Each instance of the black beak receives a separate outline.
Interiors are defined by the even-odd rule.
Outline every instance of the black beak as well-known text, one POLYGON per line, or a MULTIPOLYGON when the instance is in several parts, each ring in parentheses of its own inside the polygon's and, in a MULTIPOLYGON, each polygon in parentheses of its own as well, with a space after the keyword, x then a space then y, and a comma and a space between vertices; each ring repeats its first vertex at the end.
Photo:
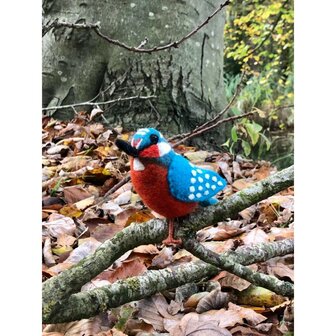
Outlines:
POLYGON ((115 142, 116 145, 120 150, 133 157, 137 157, 139 156, 139 152, 136 148, 132 146, 127 142, 120 139, 117 139, 115 142))

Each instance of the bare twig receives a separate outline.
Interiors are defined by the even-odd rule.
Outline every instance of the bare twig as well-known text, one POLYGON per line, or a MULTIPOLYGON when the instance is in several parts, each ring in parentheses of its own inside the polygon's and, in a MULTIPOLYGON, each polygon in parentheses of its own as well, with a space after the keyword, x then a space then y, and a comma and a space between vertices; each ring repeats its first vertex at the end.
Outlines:
MULTIPOLYGON (((235 92, 227 106, 212 119, 197 127, 193 130, 187 133, 177 135, 170 138, 167 140, 171 141, 182 138, 178 143, 174 144, 174 147, 192 137, 200 134, 204 132, 202 130, 206 131, 215 127, 219 125, 221 123, 217 124, 216 122, 220 119, 220 117, 224 115, 232 106, 240 92, 242 87, 243 80, 245 76, 245 72, 242 72, 242 74, 240 80, 238 84, 235 92), (208 128, 209 125, 216 123, 216 124, 216 126, 208 128)), ((221 122, 227 122, 232 120, 226 120, 226 119, 221 122)))
POLYGON ((175 143, 174 143, 172 147, 175 147, 186 141, 193 137, 197 136, 210 130, 214 128, 223 123, 229 122, 235 120, 250 116, 257 112, 258 111, 253 111, 255 112, 250 112, 240 115, 231 117, 217 121, 216 123, 209 126, 205 128, 200 129, 197 131, 193 130, 195 131, 192 132, 187 136, 175 143))
POLYGON ((154 95, 149 95, 151 96, 135 96, 122 98, 120 97, 116 99, 107 101, 99 102, 93 102, 89 101, 80 103, 71 104, 67 105, 63 105, 48 107, 42 108, 42 111, 52 110, 56 110, 64 108, 72 108, 78 106, 89 106, 104 105, 108 104, 113 103, 128 101, 139 99, 140 100, 144 100, 156 98, 158 97, 154 95))
POLYGON ((219 7, 198 26, 186 35, 180 39, 176 41, 160 46, 156 46, 148 49, 142 48, 145 43, 142 41, 138 47, 132 47, 118 40, 110 38, 110 37, 102 33, 100 29, 100 23, 77 24, 73 23, 63 22, 54 21, 52 27, 48 29, 48 31, 52 28, 59 29, 57 28, 65 27, 81 29, 91 29, 99 36, 103 39, 112 44, 133 52, 142 53, 149 53, 161 51, 166 50, 172 48, 179 48, 177 47, 195 34, 202 28, 209 23, 210 20, 226 6, 231 2, 228 0, 223 3, 221 3, 219 7))

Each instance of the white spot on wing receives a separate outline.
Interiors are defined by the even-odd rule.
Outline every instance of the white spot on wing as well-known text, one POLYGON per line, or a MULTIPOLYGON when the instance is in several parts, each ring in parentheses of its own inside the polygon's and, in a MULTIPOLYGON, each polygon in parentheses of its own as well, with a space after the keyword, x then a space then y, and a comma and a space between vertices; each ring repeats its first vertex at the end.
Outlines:
POLYGON ((198 190, 202 191, 200 190, 203 190, 203 188, 204 187, 200 186, 199 185, 198 190))
POLYGON ((215 183, 217 181, 217 177, 215 176, 213 176, 212 179, 215 183))
POLYGON ((191 172, 193 176, 196 176, 197 174, 196 170, 192 170, 191 172))
POLYGON ((215 187, 217 186, 213 185, 212 184, 211 189, 215 190, 217 188, 215 187))
POLYGON ((218 185, 223 186, 223 183, 220 181, 218 181, 218 185))
POLYGON ((202 177, 198 177, 198 180, 201 184, 203 182, 203 178, 202 177))
POLYGON ((199 198, 203 195, 201 193, 197 193, 196 196, 198 198, 199 198))
POLYGON ((195 197, 195 195, 193 194, 191 194, 187 197, 191 200, 193 200, 195 197))
POLYGON ((203 173, 201 169, 197 169, 197 172, 201 174, 203 173))
POLYGON ((210 175, 209 174, 205 174, 205 178, 208 179, 210 178, 210 175))
POLYGON ((210 185, 211 184, 207 183, 204 185, 208 188, 210 188, 210 185))
POLYGON ((193 186, 192 186, 189 188, 190 192, 194 192, 195 191, 195 187, 193 186))
POLYGON ((145 167, 142 163, 138 158, 135 158, 133 162, 133 169, 136 171, 141 171, 145 169, 145 167))
POLYGON ((192 184, 196 183, 196 179, 195 178, 191 178, 190 181, 192 184))
POLYGON ((208 195, 209 193, 209 191, 207 189, 204 193, 204 195, 208 195))

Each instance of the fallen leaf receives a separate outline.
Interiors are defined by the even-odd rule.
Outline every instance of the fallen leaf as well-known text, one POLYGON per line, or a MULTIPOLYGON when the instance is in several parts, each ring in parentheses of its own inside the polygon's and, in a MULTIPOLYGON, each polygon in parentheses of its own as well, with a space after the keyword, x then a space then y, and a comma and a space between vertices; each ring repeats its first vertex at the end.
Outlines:
POLYGON ((69 204, 72 204, 87 198, 92 196, 91 195, 86 189, 85 189, 81 186, 69 186, 71 187, 66 187, 63 189, 63 193, 65 201, 69 204))
POLYGON ((249 327, 241 326, 237 326, 231 329, 230 328, 230 333, 231 332, 233 336, 265 336, 265 334, 261 334, 261 333, 249 327))
POLYGON ((155 256, 152 260, 152 267, 159 268, 164 268, 173 262, 173 251, 171 247, 169 247, 165 246, 159 253, 159 254, 155 256))
POLYGON ((219 327, 225 328, 227 327, 231 327, 237 324, 243 324, 244 320, 251 325, 256 325, 266 320, 266 317, 253 311, 252 309, 241 307, 229 302, 227 311, 223 309, 217 310, 212 310, 201 314, 203 320, 214 320, 218 322, 219 327))
POLYGON ((131 198, 131 194, 132 194, 131 190, 127 190, 118 196, 114 199, 114 203, 121 205, 129 203, 131 198))
POLYGON ((254 178, 258 181, 264 179, 269 176, 272 171, 274 171, 274 167, 273 169, 270 165, 262 165, 254 174, 254 178))
POLYGON ((109 274, 108 280, 111 284, 118 280, 124 279, 135 276, 142 275, 145 271, 146 273, 147 269, 143 262, 138 258, 130 260, 126 260, 118 267, 109 274))
POLYGON ((251 285, 250 287, 239 293, 237 293, 237 302, 240 304, 255 306, 264 307, 272 307, 280 304, 286 301, 286 298, 273 292, 269 290, 264 288, 251 285))
POLYGON ((133 249, 133 252, 139 253, 150 254, 158 254, 159 252, 159 251, 156 246, 152 244, 147 244, 149 245, 141 245, 133 249))
POLYGON ((51 239, 48 237, 47 237, 44 242, 43 253, 44 263, 49 267, 50 267, 56 264, 56 262, 54 256, 52 255, 51 244, 51 239))
POLYGON ((239 191, 243 189, 247 188, 253 185, 253 182, 249 181, 245 179, 241 179, 234 181, 232 185, 234 189, 238 190, 239 191))
POLYGON ((51 214, 49 217, 49 221, 47 222, 43 222, 43 226, 47 231, 47 233, 56 238, 62 234, 64 234, 73 235, 75 231, 76 227, 76 226, 72 218, 67 217, 60 214, 51 214))
MULTIPOLYGON (((233 274, 226 271, 221 271, 218 275, 213 278, 212 280, 218 280, 222 287, 234 288, 235 289, 239 291, 241 291, 249 287, 251 283, 233 274)), ((247 267, 251 269, 255 271, 259 268, 255 265, 250 265, 247 267)))
POLYGON ((266 262, 268 274, 278 276, 276 277, 282 278, 287 277, 293 281, 294 281, 294 270, 290 268, 286 265, 283 263, 279 262, 275 262, 272 259, 266 262))
POLYGON ((255 228, 248 233, 242 235, 241 239, 244 243, 246 245, 256 244, 261 243, 265 243, 270 241, 269 237, 262 229, 258 228, 255 228))
POLYGON ((78 209, 83 211, 85 209, 90 206, 94 204, 95 200, 95 196, 91 196, 75 203, 74 202, 74 206, 78 209))
POLYGON ((124 228, 123 226, 112 223, 113 224, 97 224, 96 228, 91 231, 91 236, 97 240, 98 241, 102 243, 111 238, 116 235, 115 234, 119 232, 124 228))
POLYGON ((69 150, 69 147, 65 145, 56 145, 52 147, 51 147, 47 150, 47 154, 50 155, 60 154, 60 155, 65 157, 69 150))
POLYGON ((228 184, 232 184, 232 178, 231 171, 227 162, 223 161, 219 161, 218 164, 219 167, 222 173, 226 180, 227 180, 228 184))
POLYGON ((67 263, 77 264, 78 262, 88 255, 94 252, 101 244, 101 243, 92 237, 88 238, 82 239, 79 240, 79 246, 75 249, 73 250, 69 256, 65 261, 67 263))
POLYGON ((282 228, 272 227, 270 232, 269 237, 270 241, 276 241, 285 239, 294 238, 294 229, 293 227, 289 228, 282 228))
POLYGON ((134 222, 140 223, 145 222, 151 219, 155 218, 152 213, 148 210, 142 210, 134 213, 129 216, 126 222, 125 227, 129 225, 134 222))
POLYGON ((198 292, 200 293, 196 293, 190 296, 184 304, 184 307, 187 308, 196 308, 197 305, 202 298, 209 294, 209 292, 198 292))
POLYGON ((227 308, 229 300, 231 299, 231 295, 228 293, 221 292, 221 291, 220 287, 219 289, 215 289, 206 295, 206 296, 202 297, 197 305, 196 310, 197 313, 202 313, 209 310, 214 309, 227 308))
POLYGON ((168 330, 171 336, 205 336, 203 335, 212 336, 232 336, 230 332, 226 329, 219 326, 218 325, 217 321, 212 321, 204 320, 200 314, 194 313, 189 313, 184 316, 178 324, 169 330, 168 330))
POLYGON ((73 218, 77 218, 81 216, 82 215, 82 211, 78 209, 75 205, 71 204, 72 205, 66 205, 59 210, 60 214, 61 214, 68 217, 73 218))

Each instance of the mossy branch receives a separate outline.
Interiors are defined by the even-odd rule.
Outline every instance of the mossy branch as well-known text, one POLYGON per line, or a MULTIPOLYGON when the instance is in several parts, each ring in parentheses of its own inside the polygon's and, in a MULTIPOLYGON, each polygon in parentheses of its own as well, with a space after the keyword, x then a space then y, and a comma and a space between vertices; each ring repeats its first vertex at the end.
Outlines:
MULTIPOLYGON (((136 300, 149 296, 161 291, 175 288, 187 283, 196 282, 210 278, 218 273, 220 269, 202 261, 198 261, 171 268, 167 268, 162 270, 148 271, 144 275, 130 278, 118 281, 110 285, 92 290, 71 295, 69 299, 63 302, 58 311, 54 311, 53 315, 47 316, 43 315, 43 323, 62 323, 91 317, 109 309, 136 300)), ((291 239, 281 241, 246 247, 241 247, 234 252, 230 251, 221 255, 221 258, 230 258, 234 261, 239 261, 246 265, 267 260, 271 257, 282 256, 294 252, 294 241, 291 239)))
MULTIPOLYGON (((117 234, 111 239, 103 243, 93 254, 88 256, 71 268, 54 277, 49 279, 43 283, 42 290, 43 305, 42 310, 44 320, 47 321, 58 312, 64 309, 64 303, 71 295, 80 291, 81 287, 107 268, 122 255, 129 250, 143 244, 160 243, 168 235, 168 227, 165 220, 154 219, 142 224, 138 224, 134 223, 117 234)), ((231 218, 235 216, 242 210, 292 185, 294 178, 294 168, 291 166, 229 197, 223 200, 216 205, 200 209, 181 223, 180 228, 177 233, 182 235, 191 230, 194 232, 202 228, 216 223, 226 218, 231 218)))

